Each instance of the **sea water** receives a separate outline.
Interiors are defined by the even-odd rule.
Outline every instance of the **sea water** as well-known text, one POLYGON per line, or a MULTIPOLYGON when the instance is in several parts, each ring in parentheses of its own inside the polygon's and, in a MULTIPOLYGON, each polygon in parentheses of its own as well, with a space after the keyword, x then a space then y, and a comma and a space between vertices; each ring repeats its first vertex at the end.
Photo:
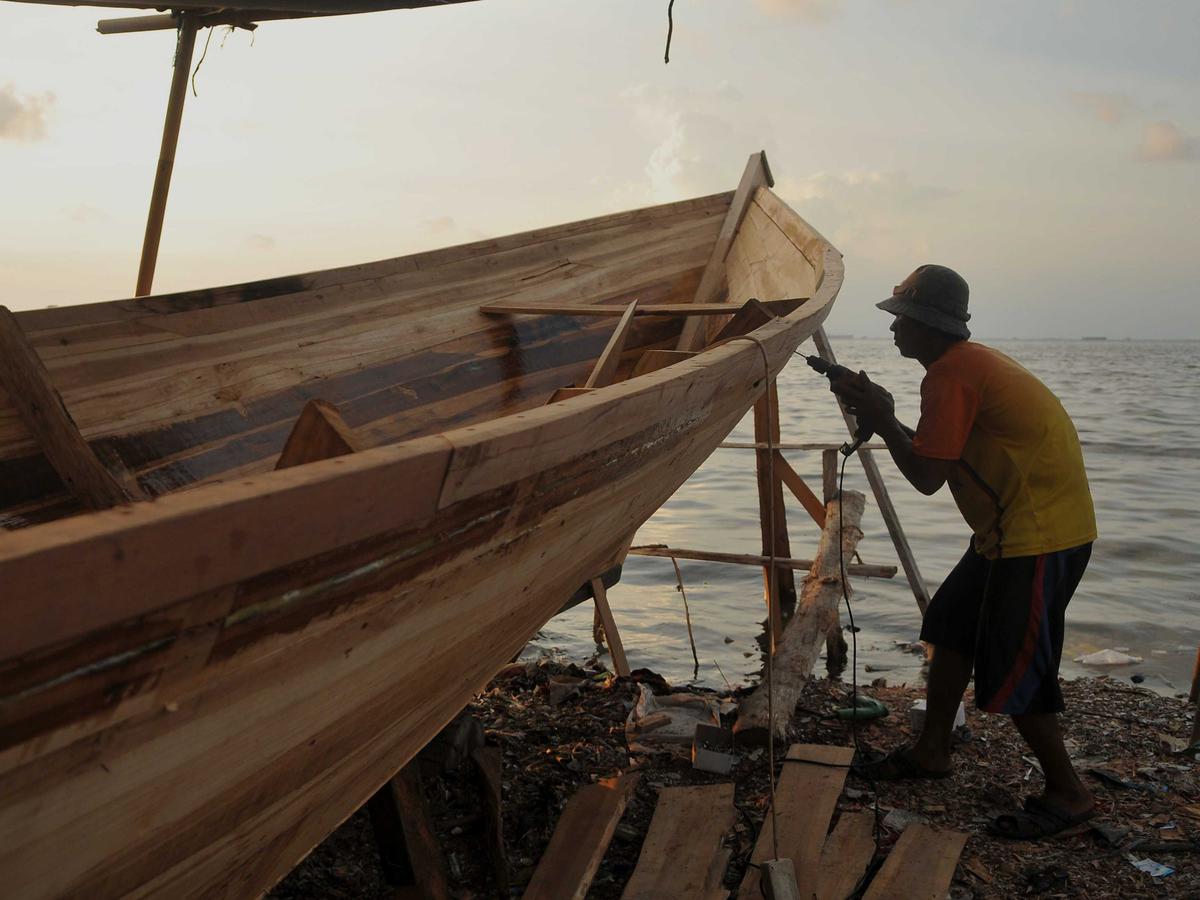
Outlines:
MULTIPOLYGON (((1074 420, 1081 439, 1097 513, 1099 536, 1087 571, 1069 607, 1062 669, 1067 678, 1102 671, 1123 678, 1141 675, 1145 686, 1169 695, 1188 689, 1200 628, 1200 341, 1148 341, 984 340, 1022 363, 1057 394, 1074 420), (1073 663, 1075 656, 1110 647, 1144 659, 1139 665, 1099 670, 1073 663)), ((640 530, 634 543, 751 554, 762 552, 753 451, 720 448, 640 530)), ((698 684, 716 688, 752 682, 761 669, 759 639, 765 614, 761 568, 680 560, 699 661, 698 684)), ((680 595, 670 559, 630 557, 609 597, 631 667, 650 667, 676 684, 693 681, 693 662, 680 595)), ((892 580, 852 578, 859 680, 920 681, 922 657, 907 645, 918 638, 921 617, 902 571, 892 580)), ((929 498, 909 487, 884 450, 875 453, 926 585, 934 591, 967 547, 969 533, 946 488, 929 498)), ((779 377, 782 441, 842 441, 847 432, 826 382, 796 357, 779 377)), ((899 356, 889 339, 834 338, 834 349, 840 363, 866 372, 893 393, 901 421, 916 426, 922 367, 899 356)), ((550 621, 528 651, 553 651, 584 659, 596 651, 591 639, 592 607, 588 602, 550 621)), ((860 554, 867 564, 899 564, 858 460, 848 461, 844 486, 867 494, 860 554)), ((811 559, 820 536, 816 526, 785 489, 792 556, 811 559)), ((790 451, 784 454, 817 494, 821 493, 821 453, 790 451)), ((751 415, 729 436, 731 441, 753 441, 751 415)))

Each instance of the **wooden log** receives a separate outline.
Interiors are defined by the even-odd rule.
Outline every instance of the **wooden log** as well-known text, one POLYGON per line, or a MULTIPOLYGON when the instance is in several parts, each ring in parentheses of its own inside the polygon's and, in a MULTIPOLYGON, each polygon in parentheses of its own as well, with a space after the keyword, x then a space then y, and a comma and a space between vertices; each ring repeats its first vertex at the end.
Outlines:
MULTIPOLYGON (((628 549, 629 555, 663 558, 687 559, 729 564, 764 566, 768 563, 769 557, 749 554, 739 554, 670 547, 663 545, 644 545, 628 549)), ((893 578, 898 570, 896 566, 865 564, 847 564, 847 574, 862 577, 893 578)), ((814 560, 797 558, 776 558, 775 561, 777 566, 784 567, 794 570, 810 571, 814 560)))
POLYGON ((711 896, 714 888, 715 859, 720 856, 724 837, 733 826, 736 814, 733 803, 734 784, 727 783, 698 786, 662 788, 657 805, 634 872, 621 895, 622 900, 694 900, 711 896))
MULTIPOLYGON (((625 315, 627 307, 623 305, 605 304, 529 304, 493 303, 480 305, 477 310, 484 315, 554 315, 588 317, 620 317, 625 315)), ((637 317, 662 316, 687 317, 700 317, 729 315, 738 311, 738 307, 725 303, 690 304, 686 303, 640 303, 633 315, 637 317)), ((801 306, 808 298, 801 297, 762 301, 764 306, 778 316, 786 315, 801 306)))
POLYGON ((57 390, 53 387, 46 367, 27 339, 17 320, 7 308, 0 306, 0 382, 20 417, 69 492, 90 509, 105 509, 143 497, 132 480, 122 485, 101 462, 83 437, 57 390))
POLYGON ((145 296, 151 292, 177 145, 198 24, 195 13, 181 13, 173 72, 157 168, 151 199, 136 285, 135 296, 145 296))
POLYGON ((610 607, 607 600, 606 589, 601 578, 592 578, 591 583, 593 593, 595 608, 598 613, 603 626, 604 635, 611 654, 615 672, 619 676, 626 677, 631 673, 625 654, 620 636, 610 607))
POLYGON ((315 399, 307 402, 287 439, 275 467, 276 471, 294 466, 353 453, 363 448, 334 405, 323 400, 315 399))
POLYGON ((597 388, 606 386, 612 383, 631 329, 634 316, 639 302, 635 299, 628 306, 616 326, 613 333, 584 384, 583 388, 597 388))
POLYGON ((625 809, 628 799, 640 777, 640 773, 630 773, 583 787, 570 798, 563 810, 550 841, 523 896, 523 900, 583 900, 625 809))
POLYGON ((485 830, 488 854, 491 860, 498 896, 509 896, 509 883, 503 824, 502 789, 502 762, 501 749, 494 747, 483 747, 473 750, 471 757, 480 776, 485 809, 485 830))
POLYGON ((872 810, 848 811, 842 812, 834 829, 826 839, 821 854, 817 877, 816 900, 841 900, 853 896, 875 853, 874 831, 875 825, 875 816, 872 810))
POLYGON ((775 452, 775 467, 780 478, 808 513, 817 525, 823 528, 825 524, 825 508, 824 504, 807 485, 801 477, 780 453, 775 452))
POLYGON ((769 726, 778 738, 784 735, 799 696, 811 675, 821 645, 825 640, 835 613, 842 599, 842 586, 839 563, 839 545, 842 558, 849 558, 862 536, 860 525, 866 498, 859 492, 845 491, 842 496, 828 505, 825 529, 811 570, 805 581, 799 606, 777 647, 773 663, 774 685, 773 694, 774 722, 768 722, 768 680, 765 673, 757 689, 741 704, 734 732, 743 740, 765 740, 769 726))
MULTIPOLYGON (((778 857, 793 860, 801 897, 811 898, 816 890, 820 868, 819 863, 828 828, 854 755, 854 747, 795 744, 788 749, 775 791, 775 814, 767 811, 750 860, 752 864, 761 863, 775 856, 774 828, 778 825, 778 857)), ((755 900, 762 896, 760 871, 752 865, 747 870, 738 893, 738 900, 755 900)))
POLYGON ((443 856, 424 798, 418 760, 413 760, 383 786, 368 802, 368 808, 383 863, 385 875, 391 884, 408 887, 407 895, 422 900, 448 900, 450 894, 443 856))
MULTIPOLYGON (((693 299, 695 304, 708 303, 723 295, 727 289, 726 266, 725 261, 747 210, 753 201, 757 189, 762 186, 770 186, 774 184, 764 150, 750 156, 716 240, 713 245, 699 284, 693 299)), ((689 320, 682 329, 676 350, 699 350, 707 343, 705 330, 701 322, 689 320)))
MULTIPOLYGON (((871 452, 860 448, 858 455, 891 538, 922 616, 927 608, 930 597, 919 571, 914 555, 908 542, 882 476, 871 452)), ((836 357, 822 327, 817 329, 813 336, 819 355, 830 363, 836 363, 836 357)), ((853 416, 847 413, 839 397, 838 403, 851 436, 856 433, 857 424, 853 416)))
MULTIPOLYGON (((756 468, 762 541, 762 556, 791 557, 782 485, 777 470, 772 483, 771 451, 761 450, 756 452, 756 468)), ((793 610, 796 600, 795 583, 791 568, 776 565, 773 573, 768 562, 764 567, 764 592, 768 607, 768 632, 774 642, 778 640, 783 628, 783 609, 793 610)), ((780 435, 778 395, 776 383, 772 380, 767 391, 754 405, 755 441, 778 442, 780 435)))
POLYGON ((962 850, 969 836, 963 833, 937 829, 918 823, 907 826, 864 895, 864 900, 912 900, 916 898, 941 898, 947 895, 962 850))

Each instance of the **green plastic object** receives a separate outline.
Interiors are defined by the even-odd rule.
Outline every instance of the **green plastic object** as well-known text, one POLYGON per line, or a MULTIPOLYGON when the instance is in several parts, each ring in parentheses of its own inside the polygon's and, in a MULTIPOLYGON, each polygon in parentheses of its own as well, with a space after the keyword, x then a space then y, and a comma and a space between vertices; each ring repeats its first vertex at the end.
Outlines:
POLYGON ((857 698, 855 707, 842 708, 836 711, 837 718, 845 720, 856 719, 862 721, 877 719, 889 716, 889 708, 879 700, 869 697, 861 696, 857 698))

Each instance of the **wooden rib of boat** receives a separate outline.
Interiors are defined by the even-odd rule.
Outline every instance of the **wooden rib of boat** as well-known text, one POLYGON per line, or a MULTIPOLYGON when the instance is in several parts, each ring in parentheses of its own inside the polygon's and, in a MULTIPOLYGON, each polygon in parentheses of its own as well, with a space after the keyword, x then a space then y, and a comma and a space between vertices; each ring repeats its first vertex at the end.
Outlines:
POLYGON ((64 487, 18 399, 0 390, 0 507, 11 530, 0 530, 0 862, 7 897, 247 897, 267 889, 409 760, 582 585, 620 561, 636 530, 709 455, 828 312, 843 279, 840 255, 766 187, 765 159, 754 155, 739 190, 381 262, 218 289, 20 313, 14 318, 84 439, 117 482, 153 499, 90 512, 64 487), (482 314, 480 306, 614 306, 726 302, 731 313, 748 300, 798 299, 785 316, 621 316, 482 314), (359 451, 273 472, 289 432, 310 399, 334 405, 359 451), (546 405, 559 389, 583 384, 604 354, 613 382, 546 405), (719 332, 764 321, 745 339, 708 344, 719 332), (625 346, 604 352, 615 327, 624 328, 625 346))

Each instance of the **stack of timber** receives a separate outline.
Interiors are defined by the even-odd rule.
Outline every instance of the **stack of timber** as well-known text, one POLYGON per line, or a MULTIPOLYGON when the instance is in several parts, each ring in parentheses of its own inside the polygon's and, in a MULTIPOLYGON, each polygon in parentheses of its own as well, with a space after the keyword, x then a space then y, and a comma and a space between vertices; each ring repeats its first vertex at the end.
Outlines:
POLYGON ((841 256, 762 183, 766 160, 756 153, 747 169, 754 187, 386 261, 209 290, 17 313, 5 338, 24 347, 0 373, 0 513, 0 648, 0 871, 14 896, 246 897, 264 891, 403 767, 581 586, 619 562, 637 529, 728 435, 800 344, 821 326, 842 283, 841 256), (627 317, 626 333, 591 389, 548 405, 556 390, 585 382, 629 305, 687 305, 715 278, 731 314, 750 300, 805 300, 753 329, 756 340, 710 345, 728 318, 670 309, 627 317), (329 446, 289 459, 284 450, 310 400, 335 433, 329 446), (556 309, 550 314, 483 313, 479 307, 499 303, 556 309), (94 497, 75 473, 98 474, 97 460, 110 477, 94 497), (49 403, 23 403, 22 386, 40 379, 49 403), (680 334, 689 320, 708 323, 683 347, 680 334), (617 317, 562 313, 610 307, 617 317))

